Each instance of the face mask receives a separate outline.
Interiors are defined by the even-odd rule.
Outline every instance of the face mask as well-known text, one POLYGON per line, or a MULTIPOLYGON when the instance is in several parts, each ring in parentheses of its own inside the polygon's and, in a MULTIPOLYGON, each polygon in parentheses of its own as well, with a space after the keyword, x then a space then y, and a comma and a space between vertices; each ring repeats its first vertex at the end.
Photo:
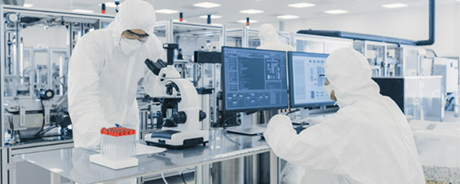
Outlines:
POLYGON ((136 40, 129 39, 123 38, 120 41, 120 46, 123 53, 129 56, 131 55, 143 45, 143 43, 136 39, 136 40))
POLYGON ((326 93, 327 94, 329 98, 331 98, 331 94, 333 90, 333 88, 329 85, 323 85, 323 88, 326 93))

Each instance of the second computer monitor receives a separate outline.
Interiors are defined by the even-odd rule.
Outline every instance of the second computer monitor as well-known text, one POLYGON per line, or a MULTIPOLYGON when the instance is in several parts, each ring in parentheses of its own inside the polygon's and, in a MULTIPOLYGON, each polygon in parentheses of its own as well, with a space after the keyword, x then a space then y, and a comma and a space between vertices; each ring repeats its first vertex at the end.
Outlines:
POLYGON ((303 52, 288 52, 288 58, 290 97, 290 108, 305 107, 314 107, 332 105, 335 103, 332 101, 326 93, 323 88, 326 78, 324 74, 324 66, 326 59, 329 55, 327 54, 305 53, 303 52))
POLYGON ((288 107, 286 63, 286 52, 282 51, 260 50, 244 48, 222 47, 223 67, 223 106, 224 111, 235 111, 239 112, 256 111, 272 109, 280 109, 288 107))

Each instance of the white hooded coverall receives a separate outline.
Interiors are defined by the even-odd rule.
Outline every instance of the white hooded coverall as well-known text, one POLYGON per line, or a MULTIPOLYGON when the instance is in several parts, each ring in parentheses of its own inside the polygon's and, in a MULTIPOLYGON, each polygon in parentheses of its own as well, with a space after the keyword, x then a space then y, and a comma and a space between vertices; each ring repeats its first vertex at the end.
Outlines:
POLYGON ((387 97, 379 94, 380 90, 378 85, 371 78, 372 72, 368 63, 364 57, 355 50, 346 48, 337 50, 328 57, 325 64, 325 74, 335 92, 340 109, 337 113, 326 119, 321 123, 304 130, 299 134, 294 130, 290 119, 286 116, 278 115, 272 118, 264 135, 268 143, 277 156, 290 162, 304 167, 312 172, 306 172, 301 183, 308 184, 326 184, 333 183, 330 178, 323 176, 339 176, 341 183, 368 184, 419 184, 426 183, 413 137, 406 118, 394 101, 387 97))
POLYGON ((143 86, 146 92, 152 96, 153 92, 160 89, 154 87, 156 77, 147 67, 144 62, 147 58, 154 61, 165 56, 161 43, 154 34, 155 13, 152 5, 144 1, 136 0, 126 0, 112 23, 107 28, 93 31, 83 36, 74 49, 69 66, 69 111, 73 126, 73 137, 75 147, 82 147, 96 150, 99 146, 100 128, 105 127, 114 127, 116 122, 126 128, 138 129, 139 120, 139 114, 136 96, 139 81, 143 78, 143 86), (124 54, 120 47, 120 43, 122 32, 131 29, 141 29, 150 35, 147 41, 136 51, 131 55, 124 54))
POLYGON ((261 45, 256 49, 260 49, 273 50, 288 51, 295 51, 295 49, 291 46, 280 41, 278 33, 274 27, 270 24, 264 24, 260 27, 259 32, 259 37, 261 45))

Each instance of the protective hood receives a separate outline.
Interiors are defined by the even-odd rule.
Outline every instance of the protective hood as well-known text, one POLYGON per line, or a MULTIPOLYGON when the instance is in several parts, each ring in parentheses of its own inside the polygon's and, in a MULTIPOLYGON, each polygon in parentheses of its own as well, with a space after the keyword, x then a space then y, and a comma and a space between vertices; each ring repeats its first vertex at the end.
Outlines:
POLYGON ((274 25, 268 24, 264 24, 260 27, 259 32, 259 38, 262 46, 263 45, 272 43, 276 43, 280 42, 278 36, 278 34, 276 30, 273 26, 274 25))
POLYGON ((369 64, 363 55, 353 49, 347 48, 339 49, 333 52, 327 59, 325 65, 325 74, 329 81, 331 86, 334 90, 338 105, 342 108, 361 100, 374 100, 380 98, 380 91, 379 87, 372 79, 372 71, 369 64))
POLYGON ((154 31, 154 24, 156 21, 156 17, 154 7, 149 3, 144 1, 138 0, 127 0, 122 3, 119 11, 116 15, 114 21, 109 25, 107 29, 111 30, 114 41, 114 45, 118 45, 120 40, 121 35, 123 31, 131 29, 140 29, 144 31, 150 35, 153 35, 154 31))
POLYGON ((295 51, 295 49, 291 46, 280 41, 278 33, 274 27, 270 24, 263 24, 260 28, 259 32, 260 46, 256 48, 259 49, 273 50, 288 51, 295 51))

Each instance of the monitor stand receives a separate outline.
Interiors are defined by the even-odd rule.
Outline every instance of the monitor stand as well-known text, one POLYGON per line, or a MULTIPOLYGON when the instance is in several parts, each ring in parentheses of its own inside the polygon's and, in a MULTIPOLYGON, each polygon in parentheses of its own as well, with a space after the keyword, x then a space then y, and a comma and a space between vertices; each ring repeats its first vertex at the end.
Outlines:
POLYGON ((246 115, 246 113, 241 113, 241 117, 240 115, 241 121, 241 126, 228 128, 227 129, 228 132, 233 133, 245 135, 263 135, 266 129, 267 128, 259 125, 253 125, 252 120, 252 114, 250 115, 246 115))

